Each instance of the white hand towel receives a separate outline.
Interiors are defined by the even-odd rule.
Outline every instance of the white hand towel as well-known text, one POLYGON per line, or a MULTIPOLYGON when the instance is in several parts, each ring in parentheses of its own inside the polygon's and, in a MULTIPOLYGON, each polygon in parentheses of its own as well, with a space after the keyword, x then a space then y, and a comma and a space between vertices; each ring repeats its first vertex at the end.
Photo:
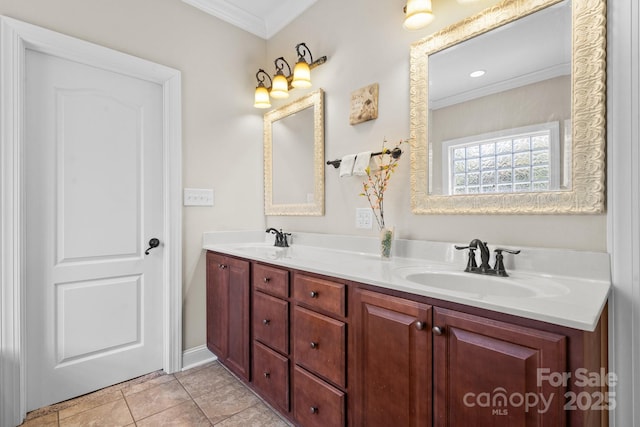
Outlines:
POLYGON ((351 154, 351 155, 344 156, 341 160, 340 167, 340 177, 345 177, 352 176, 354 165, 356 159, 356 155, 355 154, 351 154))
POLYGON ((367 175, 366 170, 369 166, 371 157, 371 151, 367 151, 365 152, 361 152, 357 154, 355 162, 353 169, 353 175, 360 176, 367 175))

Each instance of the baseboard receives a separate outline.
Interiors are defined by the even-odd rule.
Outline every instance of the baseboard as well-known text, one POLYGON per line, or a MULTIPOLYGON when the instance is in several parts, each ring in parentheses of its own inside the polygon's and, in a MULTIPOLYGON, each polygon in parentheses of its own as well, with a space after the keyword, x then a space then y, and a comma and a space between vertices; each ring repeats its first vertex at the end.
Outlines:
POLYGON ((211 353, 205 345, 201 345, 187 350, 183 352, 182 363, 182 371, 190 369, 209 362, 217 360, 217 357, 212 353, 211 353))

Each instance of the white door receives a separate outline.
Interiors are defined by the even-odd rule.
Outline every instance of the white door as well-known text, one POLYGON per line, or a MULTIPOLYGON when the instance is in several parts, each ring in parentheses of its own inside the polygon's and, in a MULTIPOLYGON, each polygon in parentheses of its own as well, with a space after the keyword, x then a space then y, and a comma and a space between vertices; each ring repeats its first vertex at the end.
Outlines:
POLYGON ((155 238, 163 242, 163 94, 161 85, 42 53, 26 50, 25 136, 26 288, 26 343, 27 411, 76 396, 159 369, 163 368, 163 273, 164 257, 162 244, 145 255, 149 240, 155 238))

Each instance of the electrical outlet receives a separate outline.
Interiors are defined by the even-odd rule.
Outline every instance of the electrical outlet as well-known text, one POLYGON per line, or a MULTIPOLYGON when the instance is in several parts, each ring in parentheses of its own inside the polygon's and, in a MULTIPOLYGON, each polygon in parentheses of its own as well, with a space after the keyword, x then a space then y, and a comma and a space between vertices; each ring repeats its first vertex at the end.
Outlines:
POLYGON ((373 225, 373 211, 369 208, 356 208, 356 228, 365 229, 372 229, 373 225))
POLYGON ((184 199, 183 206, 214 206, 214 194, 213 189, 200 189, 184 188, 184 199))

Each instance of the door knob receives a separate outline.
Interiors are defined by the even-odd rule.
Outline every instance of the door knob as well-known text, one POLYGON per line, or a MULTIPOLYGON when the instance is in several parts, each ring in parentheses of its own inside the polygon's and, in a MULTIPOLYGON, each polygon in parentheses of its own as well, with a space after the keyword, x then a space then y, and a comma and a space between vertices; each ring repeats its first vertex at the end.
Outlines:
POLYGON ((160 244, 160 240, 156 238, 153 238, 149 240, 148 245, 149 243, 149 248, 145 251, 145 255, 149 255, 149 251, 154 248, 158 247, 160 244))

